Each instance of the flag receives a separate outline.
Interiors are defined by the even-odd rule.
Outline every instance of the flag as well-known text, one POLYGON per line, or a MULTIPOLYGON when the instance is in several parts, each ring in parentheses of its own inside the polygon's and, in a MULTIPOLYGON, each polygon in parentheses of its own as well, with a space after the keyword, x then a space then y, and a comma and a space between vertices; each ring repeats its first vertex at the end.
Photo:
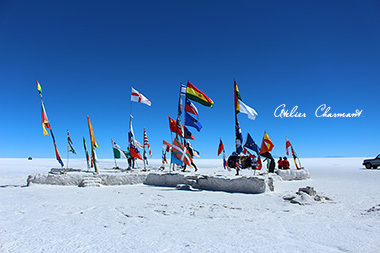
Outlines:
POLYGON ((177 123, 178 122, 173 119, 169 117, 169 123, 170 131, 175 133, 181 136, 182 138, 183 136, 183 126, 182 124, 178 125, 177 123))
POLYGON ((194 127, 199 132, 201 130, 202 126, 200 122, 196 119, 192 117, 189 113, 185 112, 185 120, 184 124, 188 126, 194 127))
POLYGON ((143 145, 136 140, 134 140, 134 144, 138 147, 136 148, 140 148, 143 149, 144 148, 143 145))
POLYGON ((191 132, 185 127, 184 128, 184 138, 186 139, 190 139, 195 140, 195 139, 191 132))
POLYGON ((243 153, 244 154, 250 157, 251 158, 256 158, 256 156, 251 154, 244 146, 243 153))
POLYGON ((162 161, 163 165, 164 163, 168 163, 166 157, 166 150, 163 150, 162 153, 162 161))
POLYGON ((136 102, 142 103, 147 105, 150 106, 151 106, 151 102, 143 95, 139 92, 133 88, 131 87, 132 90, 131 95, 131 101, 136 102))
POLYGON ((187 98, 185 98, 185 112, 191 113, 197 116, 197 118, 199 118, 198 111, 194 104, 187 98))
POLYGON ((194 157, 198 157, 199 159, 200 155, 200 152, 194 149, 193 150, 193 155, 194 157))
POLYGON ((234 94, 235 112, 235 114, 238 114, 239 112, 247 114, 249 119, 250 119, 254 120, 258 114, 257 113, 254 109, 248 106, 244 103, 242 101, 239 90, 235 79, 234 82, 234 90, 235 88, 234 94))
POLYGON ((162 147, 166 152, 170 152, 171 148, 172 148, 171 144, 170 144, 164 140, 163 141, 163 146, 162 147))
POLYGON ((291 145, 290 141, 287 139, 287 136, 286 138, 286 153, 288 157, 289 155, 289 150, 288 149, 291 145))
POLYGON ((130 142, 130 147, 129 145, 131 155, 132 157, 137 158, 141 160, 143 160, 139 151, 132 142, 131 144, 130 142))
POLYGON ((261 170, 262 168, 262 162, 259 154, 258 157, 256 165, 256 170, 261 170))
POLYGON ((51 129, 47 116, 44 106, 42 99, 41 101, 41 110, 42 124, 43 132, 44 136, 48 135, 48 133, 46 129, 47 128, 51 130, 51 129))
POLYGON ((171 163, 173 164, 177 164, 181 166, 183 165, 183 162, 179 159, 172 153, 171 154, 171 163))
POLYGON ((224 150, 224 146, 221 138, 220 137, 220 141, 218 149, 218 155, 217 153, 218 157, 223 150, 224 150))
POLYGON ((144 148, 143 154, 143 158, 145 161, 147 165, 148 163, 148 157, 145 149, 144 148))
POLYGON ((244 148, 248 148, 257 153, 258 156, 259 154, 259 148, 257 144, 256 144, 252 138, 249 133, 247 133, 246 142, 245 140, 244 148))
POLYGON ((38 81, 39 80, 36 80, 37 86, 38 91, 41 98, 42 100, 42 89, 38 81))
POLYGON ((121 149, 119 145, 115 142, 113 141, 115 140, 111 139, 112 143, 113 150, 114 156, 115 159, 126 158, 127 158, 127 156, 126 152, 121 149))
POLYGON ((199 103, 205 106, 212 107, 214 102, 206 95, 201 91, 193 85, 188 81, 186 91, 186 97, 189 99, 199 103))
POLYGON ((88 124, 90 135, 91 143, 92 147, 96 147, 97 148, 99 147, 95 140, 95 138, 93 128, 90 120, 88 115, 87 114, 88 124))
POLYGON ((226 168, 228 167, 226 158, 225 154, 225 150, 223 148, 223 165, 224 169, 228 169, 226 168))
POLYGON ((83 143, 86 156, 87 166, 89 169, 90 165, 90 161, 88 152, 86 144, 85 138, 83 135, 83 143))
POLYGON ((179 141, 178 137, 176 137, 172 145, 172 154, 174 154, 174 156, 184 163, 189 166, 191 166, 192 160, 191 156, 187 148, 179 141))
POLYGON ((145 128, 144 129, 144 146, 146 145, 148 148, 150 157, 152 157, 152 155, 151 151, 150 146, 147 135, 145 128))
POLYGON ((55 148, 56 158, 58 162, 59 162, 62 167, 64 167, 64 164, 61 159, 57 148, 54 135, 51 129, 50 128, 51 137, 52 135, 53 143, 55 148))
POLYGON ((294 161, 294 162, 296 166, 297 169, 301 169, 300 168, 298 165, 296 160, 298 157, 294 150, 292 146, 291 147, 292 154, 294 161))
POLYGON ((249 119, 254 120, 255 120, 256 116, 258 115, 256 111, 252 108, 245 104, 240 100, 239 101, 239 108, 241 113, 247 114, 249 119))
POLYGON ((235 131, 236 138, 235 140, 236 150, 237 154, 240 154, 243 150, 242 145, 243 141, 242 132, 238 121, 236 115, 235 116, 235 122, 236 120, 235 131))
POLYGON ((67 134, 68 146, 68 151, 73 153, 76 154, 77 154, 74 149, 72 145, 73 145, 73 143, 69 135, 69 130, 67 130, 67 134))
POLYGON ((262 142, 260 151, 260 155, 271 151, 273 149, 274 145, 270 139, 266 132, 265 131, 264 136, 262 142))

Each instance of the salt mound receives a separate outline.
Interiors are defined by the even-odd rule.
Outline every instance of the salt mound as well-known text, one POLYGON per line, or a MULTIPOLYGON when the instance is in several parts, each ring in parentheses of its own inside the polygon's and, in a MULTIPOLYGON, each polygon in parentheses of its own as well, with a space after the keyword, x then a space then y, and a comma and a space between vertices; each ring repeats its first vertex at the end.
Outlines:
POLYGON ((246 193, 252 193, 256 194, 274 190, 273 181, 271 177, 262 176, 246 177, 235 177, 231 178, 224 176, 216 176, 194 175, 186 175, 178 173, 150 173, 144 182, 144 184, 150 185, 171 187, 175 187, 179 184, 185 184, 190 185, 195 188, 206 190, 219 191, 231 192, 246 193))
POLYGON ((145 173, 141 173, 115 174, 101 174, 79 173, 58 174, 46 173, 39 173, 41 174, 29 175, 27 182, 27 186, 34 184, 64 185, 68 185, 81 186, 83 187, 88 186, 113 185, 124 185, 141 184, 145 179, 148 175, 145 173))
POLYGON ((310 174, 308 170, 307 169, 303 169, 295 170, 287 169, 289 170, 277 170, 276 173, 277 174, 282 178, 282 180, 288 181, 297 180, 305 180, 310 178, 310 174))

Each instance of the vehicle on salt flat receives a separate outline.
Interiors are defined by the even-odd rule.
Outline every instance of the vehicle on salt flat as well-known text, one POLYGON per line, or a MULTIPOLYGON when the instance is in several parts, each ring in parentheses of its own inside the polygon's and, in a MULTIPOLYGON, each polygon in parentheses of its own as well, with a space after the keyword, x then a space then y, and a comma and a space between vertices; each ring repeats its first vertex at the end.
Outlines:
POLYGON ((377 169, 378 166, 380 166, 380 153, 378 156, 372 159, 367 159, 363 160, 363 165, 368 169, 372 169, 370 168, 377 169))

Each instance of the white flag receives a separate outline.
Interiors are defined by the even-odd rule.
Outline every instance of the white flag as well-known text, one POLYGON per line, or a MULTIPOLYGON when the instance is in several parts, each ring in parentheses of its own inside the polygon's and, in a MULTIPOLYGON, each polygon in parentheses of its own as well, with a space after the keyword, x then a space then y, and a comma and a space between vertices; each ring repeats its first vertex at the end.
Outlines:
POLYGON ((151 106, 151 102, 143 95, 132 87, 131 100, 132 101, 141 103, 145 104, 149 106, 151 106))
POLYGON ((247 114, 249 119, 255 120, 255 119, 258 114, 254 109, 250 107, 245 104, 239 99, 238 101, 241 114, 242 113, 243 113, 247 114))

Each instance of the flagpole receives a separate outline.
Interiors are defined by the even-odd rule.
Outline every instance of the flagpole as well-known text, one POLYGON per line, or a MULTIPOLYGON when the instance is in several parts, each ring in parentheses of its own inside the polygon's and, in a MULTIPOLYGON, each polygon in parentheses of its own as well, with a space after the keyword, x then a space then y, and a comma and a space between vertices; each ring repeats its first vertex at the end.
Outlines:
POLYGON ((143 151, 144 149, 143 154, 143 158, 144 170, 146 170, 146 166, 145 155, 146 154, 145 151, 146 153, 145 148, 145 129, 144 127, 143 141, 144 145, 143 143, 143 151))
POLYGON ((68 171, 69 157, 69 140, 67 137, 67 169, 68 171))

